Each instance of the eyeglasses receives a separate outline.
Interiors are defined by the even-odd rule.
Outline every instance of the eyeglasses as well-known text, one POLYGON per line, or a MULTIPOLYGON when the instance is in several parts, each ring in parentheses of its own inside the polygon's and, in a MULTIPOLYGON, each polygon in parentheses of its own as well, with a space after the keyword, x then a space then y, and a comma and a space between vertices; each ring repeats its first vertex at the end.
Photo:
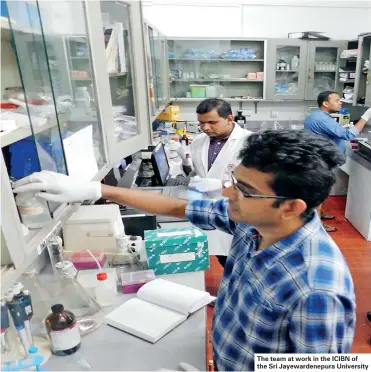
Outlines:
POLYGON ((246 198, 251 198, 270 199, 274 199, 287 200, 292 198, 282 196, 269 195, 251 194, 244 190, 239 186, 239 182, 235 177, 233 173, 231 173, 231 185, 226 185, 224 186, 229 187, 233 186, 234 190, 239 192, 246 198))

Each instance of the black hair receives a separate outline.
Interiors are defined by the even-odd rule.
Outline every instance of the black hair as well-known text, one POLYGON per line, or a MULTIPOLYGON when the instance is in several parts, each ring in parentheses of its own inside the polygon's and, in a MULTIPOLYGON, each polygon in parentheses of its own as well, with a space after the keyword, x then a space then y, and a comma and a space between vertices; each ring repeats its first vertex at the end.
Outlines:
POLYGON ((230 115, 232 115, 232 109, 230 104, 224 100, 220 99, 212 98, 208 99, 206 99, 201 102, 197 107, 196 112, 198 114, 203 114, 208 113, 215 109, 216 109, 220 117, 224 118, 225 119, 230 115))
POLYGON ((324 91, 320 93, 319 94, 317 98, 317 102, 319 107, 323 107, 322 106, 324 102, 328 102, 329 98, 329 97, 331 94, 335 94, 339 95, 339 93, 335 91, 324 91))
MULTIPOLYGON (((344 156, 332 141, 305 130, 285 130, 275 131, 269 130, 259 134, 252 134, 247 138, 239 155, 243 166, 256 169, 261 172, 274 174, 270 186, 278 196, 283 196, 293 199, 301 199, 308 205, 301 217, 306 220, 311 216, 313 209, 320 205, 328 196, 332 187, 336 181, 335 168, 344 163, 344 156)), ((284 201, 277 199, 273 206, 278 208, 284 201)))

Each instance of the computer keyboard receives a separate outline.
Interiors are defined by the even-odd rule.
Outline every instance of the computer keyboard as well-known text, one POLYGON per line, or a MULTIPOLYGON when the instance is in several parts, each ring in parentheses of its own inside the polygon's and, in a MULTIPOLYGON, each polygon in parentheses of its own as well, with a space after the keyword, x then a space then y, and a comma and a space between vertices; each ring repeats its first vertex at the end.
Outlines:
POLYGON ((166 186, 188 186, 188 185, 190 181, 188 177, 179 177, 175 178, 171 178, 166 182, 166 186))

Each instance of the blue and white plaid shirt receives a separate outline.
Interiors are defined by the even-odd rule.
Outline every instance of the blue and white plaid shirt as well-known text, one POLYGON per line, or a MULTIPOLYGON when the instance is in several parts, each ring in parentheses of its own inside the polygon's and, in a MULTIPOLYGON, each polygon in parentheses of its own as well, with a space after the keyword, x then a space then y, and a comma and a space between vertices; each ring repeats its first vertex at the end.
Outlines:
POLYGON ((228 200, 223 199, 218 201, 196 200, 189 203, 186 210, 187 216, 192 223, 205 230, 218 229, 233 235, 232 247, 227 260, 217 299, 214 313, 212 338, 215 364, 219 371, 254 371, 254 353, 345 353, 350 351, 354 335, 355 321, 355 298, 353 282, 347 265, 339 249, 323 228, 317 214, 303 227, 290 236, 256 253, 259 241, 257 232, 252 226, 231 221, 228 216, 228 200))

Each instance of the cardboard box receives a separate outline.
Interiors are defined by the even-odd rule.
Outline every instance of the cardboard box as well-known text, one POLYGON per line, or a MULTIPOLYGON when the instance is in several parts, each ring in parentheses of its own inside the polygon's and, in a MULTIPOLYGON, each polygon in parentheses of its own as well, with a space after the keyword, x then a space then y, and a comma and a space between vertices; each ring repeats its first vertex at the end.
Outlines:
POLYGON ((174 121, 180 121, 180 107, 177 105, 169 105, 158 115, 157 120, 174 121))
POLYGON ((257 80, 264 80, 264 72, 257 72, 257 80))
POLYGON ((191 226, 188 228, 180 228, 162 229, 145 231, 144 235, 145 239, 145 246, 148 259, 148 268, 153 269, 156 275, 182 273, 186 272, 201 271, 209 269, 209 255, 207 237, 203 231, 195 227, 191 226))
POLYGON ((252 80, 256 80, 257 78, 257 74, 255 72, 251 72, 247 74, 247 79, 252 80))

